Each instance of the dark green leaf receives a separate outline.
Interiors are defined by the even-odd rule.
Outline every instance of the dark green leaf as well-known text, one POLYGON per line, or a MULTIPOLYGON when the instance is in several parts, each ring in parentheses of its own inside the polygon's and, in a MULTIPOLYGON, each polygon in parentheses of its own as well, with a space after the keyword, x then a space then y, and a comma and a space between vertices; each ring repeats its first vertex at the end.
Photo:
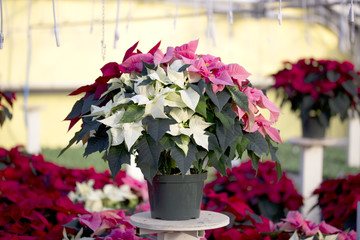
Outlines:
POLYGON ((342 85, 346 90, 347 91, 354 97, 357 98, 358 96, 357 90, 358 88, 355 83, 351 80, 348 80, 344 82, 343 81, 342 85))
POLYGON ((223 162, 218 158, 216 153, 213 151, 209 151, 208 158, 209 156, 209 163, 222 175, 227 175, 226 170, 226 168, 223 162))
POLYGON ((144 80, 139 84, 137 85, 140 86, 144 86, 145 84, 145 86, 151 83, 152 82, 154 81, 149 77, 146 77, 148 78, 144 80))
POLYGON ((219 102, 219 106, 218 107, 220 111, 222 111, 224 106, 229 102, 229 100, 231 97, 229 93, 225 91, 221 91, 216 94, 216 98, 217 97, 219 102))
POLYGON ((182 72, 186 70, 187 68, 191 66, 191 64, 184 64, 178 71, 178 72, 182 72))
POLYGON ((306 76, 304 80, 305 83, 312 83, 314 82, 321 77, 321 74, 319 73, 311 73, 307 75, 306 76))
POLYGON ((337 82, 341 75, 340 73, 332 71, 328 71, 327 70, 326 75, 329 80, 329 81, 333 82, 337 82))
POLYGON ((153 139, 150 135, 146 134, 145 134, 137 144, 136 148, 138 151, 138 159, 137 164, 148 181, 151 182, 153 178, 157 172, 158 168, 159 158, 162 151, 163 150, 161 145, 153 139))
POLYGON ((135 122, 141 118, 144 115, 145 111, 145 106, 141 105, 137 105, 131 104, 133 105, 129 105, 124 114, 121 120, 120 119, 120 123, 128 123, 135 122))
POLYGON ((331 110, 334 115, 339 113, 340 115, 347 114, 347 111, 351 103, 350 99, 349 98, 346 94, 342 93, 343 94, 338 94, 335 98, 331 98, 329 99, 329 103, 331 110))
POLYGON ((218 139, 220 146, 223 151, 224 152, 227 148, 238 136, 236 135, 235 134, 232 129, 226 129, 223 125, 219 124, 217 124, 216 127, 216 135, 218 139))
POLYGON ((142 120, 143 125, 148 125, 147 132, 154 140, 158 142, 164 135, 166 132, 170 130, 169 125, 176 123, 177 122, 173 119, 154 119, 152 116, 148 116, 142 120))
POLYGON ((241 92, 237 86, 227 86, 227 88, 231 94, 232 96, 232 98, 239 107, 247 112, 249 112, 248 105, 248 99, 246 95, 242 92, 241 92))
MULTIPOLYGON (((85 117, 83 118, 82 119, 83 123, 82 128, 79 132, 76 143, 80 142, 85 136, 89 134, 91 130, 97 131, 99 128, 101 124, 101 123, 97 121, 93 121, 92 117, 85 117)), ((104 124, 103 126, 105 127, 104 124)))
POLYGON ((123 164, 130 164, 130 154, 127 149, 124 143, 123 144, 116 146, 111 146, 105 156, 105 158, 108 162, 109 166, 113 179, 115 179, 121 168, 123 164))
POLYGON ((82 228, 82 224, 81 226, 79 219, 75 219, 61 226, 71 229, 74 229, 78 231, 82 228))
POLYGON ((281 178, 283 173, 282 171, 281 164, 277 162, 276 163, 276 167, 277 175, 277 179, 279 182, 281 178))
POLYGON ((92 104, 93 105, 97 105, 95 106, 101 105, 99 104, 105 100, 103 99, 94 99, 95 94, 94 93, 92 94, 85 100, 84 101, 81 111, 82 115, 89 113, 90 113, 91 109, 92 104))
POLYGON ((167 134, 166 134, 160 139, 159 143, 163 146, 164 149, 169 150, 171 150, 169 149, 175 146, 175 142, 171 139, 174 137, 167 134))
POLYGON ((10 113, 9 109, 5 107, 3 110, 3 113, 4 111, 6 118, 7 116, 9 120, 11 120, 13 115, 10 113))
POLYGON ((209 132, 205 132, 207 133, 205 134, 209 136, 208 141, 209 142, 208 149, 210 150, 214 150, 221 151, 221 148, 218 141, 216 136, 213 134, 209 132))
POLYGON ((92 153, 97 152, 95 151, 101 152, 107 149, 109 145, 109 140, 106 131, 103 132, 99 131, 101 132, 97 131, 95 136, 89 137, 88 140, 87 145, 85 149, 84 156, 85 157, 92 153))
POLYGON ((247 144, 247 149, 252 151, 259 155, 266 154, 269 152, 269 147, 267 142, 265 138, 258 132, 254 132, 252 133, 244 134, 244 137, 248 138, 250 141, 248 145, 247 144))
POLYGON ((151 69, 155 70, 155 64, 153 63, 150 64, 143 61, 142 60, 143 66, 141 74, 143 76, 147 75, 148 73, 147 69, 151 69))
POLYGON ((257 175, 258 170, 258 166, 260 159, 260 157, 253 152, 254 151, 248 150, 248 155, 251 160, 252 166, 255 170, 257 175))
POLYGON ((213 91, 210 83, 206 83, 206 93, 210 99, 213 103, 214 104, 220 109, 220 106, 218 98, 216 96, 213 91))
POLYGON ((197 150, 193 143, 192 145, 190 142, 188 152, 186 156, 185 155, 183 151, 177 147, 173 147, 170 151, 171 157, 174 158, 178 167, 184 176, 190 167, 196 159, 196 156, 197 150))
POLYGON ((84 102, 83 98, 79 100, 75 102, 75 103, 71 111, 68 116, 67 116, 65 120, 69 120, 77 117, 81 115, 82 111, 82 109, 84 102))

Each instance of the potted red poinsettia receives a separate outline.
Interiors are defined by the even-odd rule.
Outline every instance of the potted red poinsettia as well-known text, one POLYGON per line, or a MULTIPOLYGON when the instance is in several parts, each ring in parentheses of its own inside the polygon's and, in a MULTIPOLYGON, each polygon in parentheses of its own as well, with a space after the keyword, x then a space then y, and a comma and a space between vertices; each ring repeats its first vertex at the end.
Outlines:
POLYGON ((287 62, 284 63, 284 68, 273 75, 275 81, 274 88, 279 90, 278 94, 282 99, 282 105, 289 101, 291 105, 291 110, 298 113, 302 121, 303 137, 324 137, 325 133, 325 129, 329 126, 330 119, 339 115, 341 120, 348 118, 348 110, 360 112, 360 104, 359 100, 360 94, 360 73, 356 71, 353 64, 347 61, 341 62, 332 60, 301 59, 295 63, 287 62))
POLYGON ((71 121, 70 128, 78 121, 82 121, 81 129, 77 132, 65 150, 74 143, 86 139, 85 156, 97 151, 105 153, 104 158, 108 161, 111 172, 115 178, 122 165, 130 163, 130 157, 134 156, 136 163, 149 183, 152 217, 167 219, 180 219, 195 218, 199 216, 203 184, 206 177, 206 168, 213 165, 221 174, 226 174, 226 169, 232 165, 230 161, 246 152, 253 161, 255 169, 262 154, 270 154, 277 163, 278 171, 280 176, 280 166, 275 154, 274 142, 282 142, 279 133, 273 125, 278 121, 280 109, 268 99, 261 90, 255 89, 247 79, 250 74, 239 64, 224 64, 219 57, 195 54, 198 43, 197 39, 179 47, 170 47, 164 52, 159 48, 160 42, 147 53, 136 50, 138 43, 127 50, 122 63, 108 63, 101 69, 103 74, 92 84, 77 89, 70 95, 86 94, 76 102, 66 120, 71 121), (175 192, 168 194, 171 198, 161 199, 151 192, 164 188, 175 192), (190 191, 188 186, 183 188, 177 182, 192 184, 193 192, 198 192, 196 200, 186 197, 190 191), (268 110, 270 114, 267 119, 260 113, 260 109, 268 110), (175 181, 175 185, 168 184, 175 181))

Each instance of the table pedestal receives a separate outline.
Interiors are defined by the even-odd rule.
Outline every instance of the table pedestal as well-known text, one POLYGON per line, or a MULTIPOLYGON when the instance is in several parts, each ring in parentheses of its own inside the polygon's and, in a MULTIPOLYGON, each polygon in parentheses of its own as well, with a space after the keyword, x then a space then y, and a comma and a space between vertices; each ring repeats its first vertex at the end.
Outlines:
POLYGON ((302 213, 306 219, 320 224, 321 216, 320 208, 317 207, 313 208, 316 203, 317 205, 317 200, 316 196, 312 196, 313 191, 322 184, 323 174, 323 148, 329 146, 346 146, 346 139, 338 139, 328 138, 322 139, 300 138, 293 138, 288 140, 289 143, 302 147, 301 161, 300 170, 300 191, 303 196, 304 200, 304 204, 302 208, 302 213))
POLYGON ((137 235, 152 234, 157 234, 157 240, 192 240, 199 239, 205 236, 205 230, 220 228, 229 224, 229 217, 223 214, 209 211, 201 211, 199 218, 195 219, 176 221, 171 221, 156 219, 151 218, 150 212, 143 212, 135 214, 130 217, 130 222, 133 226, 137 227, 137 235))

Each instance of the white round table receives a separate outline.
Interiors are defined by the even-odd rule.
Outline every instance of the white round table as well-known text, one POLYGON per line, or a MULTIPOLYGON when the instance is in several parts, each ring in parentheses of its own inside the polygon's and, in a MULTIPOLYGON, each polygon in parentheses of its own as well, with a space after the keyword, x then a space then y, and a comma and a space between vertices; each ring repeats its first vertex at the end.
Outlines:
POLYGON ((137 228, 137 234, 140 235, 148 234, 152 234, 157 233, 157 240, 188 240, 199 239, 205 236, 205 230, 214 229, 222 227, 228 225, 230 221, 228 216, 220 213, 209 211, 200 211, 200 217, 196 219, 184 220, 171 220, 171 221, 156 219, 151 218, 150 212, 143 212, 135 214, 130 217, 130 223, 137 228))

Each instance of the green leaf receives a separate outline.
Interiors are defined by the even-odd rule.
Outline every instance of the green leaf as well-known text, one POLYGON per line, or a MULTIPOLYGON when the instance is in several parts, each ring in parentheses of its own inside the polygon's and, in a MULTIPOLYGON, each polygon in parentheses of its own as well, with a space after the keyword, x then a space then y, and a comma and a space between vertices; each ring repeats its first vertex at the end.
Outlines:
POLYGON ((77 141, 78 137, 79 133, 80 135, 81 130, 79 130, 79 131, 75 133, 73 137, 69 142, 67 146, 63 149, 62 149, 57 157, 59 157, 68 149, 77 141))
MULTIPOLYGON (((219 92, 216 94, 214 94, 213 89, 212 91, 211 85, 212 84, 208 83, 206 85, 206 92, 212 102, 218 107, 219 111, 222 111, 222 109, 229 100, 231 96, 225 91, 219 92)), ((246 100, 247 102, 247 98, 246 96, 246 100)))
POLYGON ((252 151, 259 155, 266 154, 269 152, 269 147, 267 142, 265 138, 258 132, 254 132, 252 133, 244 134, 244 137, 248 138, 250 141, 248 145, 247 144, 247 149, 252 151))
POLYGON ((122 145, 115 146, 111 146, 108 152, 105 154, 105 158, 108 162, 109 166, 113 179, 115 179, 121 168, 123 164, 130 164, 130 154, 127 150, 125 144, 120 144, 122 145))
POLYGON ((141 105, 137 105, 131 104, 133 105, 129 105, 124 114, 121 120, 120 119, 120 123, 129 123, 138 121, 144 114, 145 112, 145 106, 141 105))
POLYGON ((137 164, 148 181, 151 182, 156 173, 157 173, 158 167, 159 158, 162 151, 163 150, 160 144, 153 139, 150 135, 146 134, 145 134, 138 143, 135 148, 138 150, 138 159, 137 164))
POLYGON ((218 158, 216 153, 214 151, 210 151, 208 155, 209 159, 209 163, 222 175, 227 175, 226 170, 226 168, 223 162, 219 159, 222 157, 218 158))
POLYGON ((214 150, 221 151, 221 148, 218 141, 216 136, 214 136, 216 135, 209 132, 206 132, 207 135, 209 135, 208 141, 209 143, 208 149, 210 150, 214 150))
POLYGON ((207 114, 206 103, 204 96, 201 96, 201 97, 195 110, 198 113, 206 119, 207 118, 207 114))
POLYGON ((239 107, 247 112, 249 112, 248 103, 248 99, 246 95, 242 92, 239 90, 237 86, 226 86, 226 87, 229 91, 231 94, 232 98, 239 107))
POLYGON ((337 82, 341 75, 340 73, 332 71, 328 71, 327 70, 326 75, 329 80, 329 81, 333 82, 337 82))
POLYGON ((242 136, 241 138, 240 136, 238 142, 237 147, 237 151, 240 156, 241 158, 241 156, 246 149, 247 151, 247 146, 250 142, 250 140, 249 139, 242 136))
POLYGON ((83 98, 79 100, 75 102, 75 103, 71 111, 68 116, 67 116, 65 120, 69 120, 77 117, 81 115, 82 111, 81 112, 84 102, 83 98))
POLYGON ((173 140, 174 137, 168 134, 165 134, 160 140, 159 142, 163 147, 165 150, 171 150, 169 149, 175 146, 175 142, 173 140))
POLYGON ((106 99, 94 99, 95 93, 91 94, 86 100, 85 99, 81 110, 82 115, 89 113, 91 110, 91 106, 94 105, 98 106, 106 99))
POLYGON ((190 137, 185 135, 181 135, 180 137, 180 141, 175 141, 176 145, 184 152, 185 156, 188 154, 190 139, 190 137))
POLYGON ((233 120, 235 119, 228 116, 222 112, 220 112, 216 107, 215 109, 215 115, 221 122, 223 126, 224 124, 224 127, 228 129, 233 126, 235 121, 233 120))
POLYGON ((196 148, 194 144, 189 144, 189 149, 187 155, 185 156, 184 152, 177 147, 172 148, 170 152, 171 156, 171 157, 175 159, 176 163, 183 175, 187 174, 186 173, 190 168, 190 167, 196 159, 197 148, 196 148))
POLYGON ((154 119, 152 116, 148 116, 142 120, 143 125, 148 125, 147 132, 154 140, 158 142, 164 135, 169 129, 170 131, 169 125, 177 123, 176 122, 176 121, 172 119, 158 119, 160 118, 154 119))
POLYGON ((358 97, 357 88, 356 84, 351 80, 348 80, 344 82, 343 81, 342 85, 345 89, 347 91, 354 97, 356 98, 358 97))
POLYGON ((255 170, 256 172, 256 176, 258 171, 258 166, 260 159, 260 157, 253 152, 254 151, 248 150, 248 155, 251 160, 252 166, 255 170))

